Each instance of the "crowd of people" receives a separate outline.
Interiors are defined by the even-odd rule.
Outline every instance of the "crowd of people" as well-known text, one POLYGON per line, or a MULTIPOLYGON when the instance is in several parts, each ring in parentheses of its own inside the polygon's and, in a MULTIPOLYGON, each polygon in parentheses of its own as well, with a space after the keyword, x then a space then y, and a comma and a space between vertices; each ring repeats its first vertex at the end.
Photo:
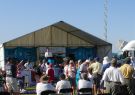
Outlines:
MULTIPOLYGON (((81 60, 76 61, 71 59, 67 57, 63 58, 63 63, 57 64, 52 63, 47 60, 43 60, 39 61, 35 64, 31 63, 29 60, 26 62, 22 61, 18 61, 12 58, 8 58, 6 62, 5 68, 5 72, 0 69, 0 91, 7 91, 13 93, 13 95, 19 95, 19 93, 22 93, 26 91, 24 87, 28 87, 32 85, 31 82, 35 81, 37 95, 41 95, 41 92, 47 90, 51 90, 57 92, 55 93, 60 93, 61 88, 62 89, 70 88, 73 90, 72 95, 76 95, 77 94, 79 89, 84 88, 89 88, 93 90, 89 93, 93 95, 97 95, 103 93, 107 93, 111 95, 135 95, 135 86, 134 88, 135 83, 134 79, 135 75, 134 71, 135 67, 135 58, 131 57, 128 57, 123 60, 122 63, 118 63, 118 61, 116 57, 114 57, 111 59, 107 56, 103 58, 103 60, 98 57, 88 59, 84 60, 85 61, 81 60), (29 76, 28 71, 31 71, 30 75, 29 76), (60 69, 55 69, 58 68, 60 69)), ((70 95, 70 93, 67 93, 67 95, 70 95)))

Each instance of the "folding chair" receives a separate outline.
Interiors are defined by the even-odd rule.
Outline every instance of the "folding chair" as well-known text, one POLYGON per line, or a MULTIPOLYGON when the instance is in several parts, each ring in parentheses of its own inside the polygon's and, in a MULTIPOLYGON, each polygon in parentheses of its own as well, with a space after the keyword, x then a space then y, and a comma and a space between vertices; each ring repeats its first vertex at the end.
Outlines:
POLYGON ((112 95, 108 93, 104 93, 102 94, 96 94, 99 95, 112 95))
POLYGON ((59 93, 61 94, 72 93, 73 93, 73 89, 71 88, 67 88, 63 89, 60 89, 59 93))
POLYGON ((8 92, 0 92, 0 95, 10 95, 10 93, 8 92))
POLYGON ((78 90, 78 95, 92 95, 92 88, 82 88, 78 90), (89 94, 84 94, 87 93, 89 94))
POLYGON ((54 94, 57 92, 50 90, 45 90, 47 91, 43 91, 42 90, 41 95, 45 95, 54 94))

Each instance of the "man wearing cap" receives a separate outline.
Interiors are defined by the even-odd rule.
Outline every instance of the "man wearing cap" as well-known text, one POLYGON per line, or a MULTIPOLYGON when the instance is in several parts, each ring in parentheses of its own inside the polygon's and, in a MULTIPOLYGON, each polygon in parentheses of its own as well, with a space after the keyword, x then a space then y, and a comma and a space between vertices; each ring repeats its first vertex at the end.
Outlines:
POLYGON ((128 57, 124 60, 124 64, 120 67, 120 71, 121 71, 124 77, 125 83, 127 87, 128 92, 130 95, 134 95, 135 93, 133 92, 135 92, 133 88, 134 88, 133 77, 132 77, 134 70, 134 68, 130 65, 129 65, 131 62, 130 58, 128 57))

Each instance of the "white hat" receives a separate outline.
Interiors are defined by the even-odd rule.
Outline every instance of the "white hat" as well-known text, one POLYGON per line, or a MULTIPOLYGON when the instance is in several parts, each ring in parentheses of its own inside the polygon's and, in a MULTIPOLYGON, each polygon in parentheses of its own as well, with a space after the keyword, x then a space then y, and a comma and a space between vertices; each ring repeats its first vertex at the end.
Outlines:
POLYGON ((81 59, 79 59, 78 62, 79 64, 81 61, 81 59))
POLYGON ((105 56, 103 59, 103 64, 111 63, 110 62, 110 60, 108 56, 105 56))
POLYGON ((73 59, 72 61, 71 59, 69 62, 70 65, 70 63, 74 63, 73 59))
POLYGON ((91 61, 87 59, 85 62, 88 63, 91 61))

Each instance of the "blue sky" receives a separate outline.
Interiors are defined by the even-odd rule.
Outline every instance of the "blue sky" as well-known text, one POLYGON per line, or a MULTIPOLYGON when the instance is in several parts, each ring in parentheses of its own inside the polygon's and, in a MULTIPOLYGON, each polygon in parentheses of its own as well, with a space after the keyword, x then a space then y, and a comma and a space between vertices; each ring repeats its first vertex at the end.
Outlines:
MULTIPOLYGON (((0 3, 0 34, 1 32, 0 39, 0 43, 13 39, 20 36, 34 31, 54 23, 62 20, 70 24, 94 35, 101 38, 104 38, 104 0, 1 0, 0 3)), ((124 40, 129 41, 135 39, 135 12, 134 14, 135 6, 135 0, 109 0, 109 5, 108 10, 109 8, 108 17, 108 42, 112 43, 113 45, 113 51, 117 51, 116 44, 119 40, 124 40)))

